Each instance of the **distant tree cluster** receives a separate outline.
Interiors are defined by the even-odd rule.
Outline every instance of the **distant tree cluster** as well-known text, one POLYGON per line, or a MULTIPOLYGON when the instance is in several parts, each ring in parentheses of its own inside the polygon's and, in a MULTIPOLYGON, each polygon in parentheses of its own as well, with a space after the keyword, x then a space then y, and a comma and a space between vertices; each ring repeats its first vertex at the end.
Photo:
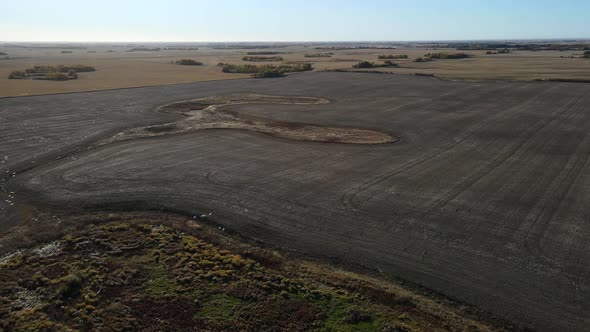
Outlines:
POLYGON ((279 56, 245 56, 241 59, 244 61, 258 62, 275 61, 283 61, 283 58, 279 56))
POLYGON ((428 62, 433 60, 430 58, 419 57, 415 59, 414 58, 414 62, 420 63, 423 62, 428 62))
POLYGON ((257 78, 275 78, 284 76, 284 73, 278 70, 265 70, 267 71, 258 72, 253 74, 252 77, 257 78))
POLYGON ((284 52, 272 51, 254 51, 252 52, 247 52, 247 55, 269 55, 284 54, 284 52))
POLYGON ((360 69, 372 68, 389 67, 397 67, 398 65, 390 60, 386 60, 382 64, 378 64, 371 62, 367 61, 363 61, 356 63, 358 64, 353 65, 353 68, 360 69))
POLYGON ((424 55, 424 57, 419 57, 414 60, 414 62, 427 62, 432 61, 436 59, 460 59, 469 58, 473 56, 472 54, 462 53, 429 53, 424 55))
POLYGON ((172 51, 177 50, 186 51, 191 50, 189 51, 198 50, 200 49, 196 47, 169 47, 167 48, 163 48, 163 50, 170 50, 172 51))
POLYGON ((473 57, 472 56, 471 54, 463 53, 429 53, 425 55, 425 58, 434 59, 461 59, 473 57))
POLYGON ((63 54, 67 54, 74 53, 72 51, 68 51, 64 50, 60 52, 63 54))
POLYGON ((252 74, 253 77, 260 78, 280 77, 289 72, 298 72, 309 71, 314 68, 309 64, 286 64, 275 66, 277 65, 253 65, 249 64, 243 65, 227 64, 221 63, 217 66, 221 66, 224 73, 243 73, 252 74))
POLYGON ((507 54, 512 52, 511 49, 506 48, 504 49, 500 49, 495 51, 491 51, 491 50, 486 52, 486 54, 490 55, 493 54, 507 54))
POLYGON ((14 71, 7 77, 10 79, 24 79, 47 80, 51 80, 62 81, 66 80, 77 79, 79 72, 92 72, 97 70, 94 67, 82 65, 67 66, 61 65, 56 66, 35 66, 31 68, 28 68, 23 71, 14 71))
POLYGON ((313 58, 325 58, 332 57, 333 53, 307 53, 309 54, 305 54, 304 57, 313 58))
POLYGON ((399 55, 394 54, 392 55, 380 55, 379 54, 378 59, 391 59, 389 60, 398 59, 407 59, 408 57, 408 55, 404 54, 397 54, 399 55))
POLYGON ((0 52, 0 55, 4 55, 2 56, 8 55, 6 53, 2 52, 0 52))
POLYGON ((194 66, 202 66, 203 64, 204 63, 191 59, 183 59, 175 61, 175 64, 179 65, 194 66))
POLYGON ((137 48, 133 48, 127 51, 128 52, 145 51, 154 52, 161 51, 161 48, 153 48, 139 47, 137 48))
POLYGON ((590 51, 585 51, 583 57, 584 58, 590 58, 590 51))

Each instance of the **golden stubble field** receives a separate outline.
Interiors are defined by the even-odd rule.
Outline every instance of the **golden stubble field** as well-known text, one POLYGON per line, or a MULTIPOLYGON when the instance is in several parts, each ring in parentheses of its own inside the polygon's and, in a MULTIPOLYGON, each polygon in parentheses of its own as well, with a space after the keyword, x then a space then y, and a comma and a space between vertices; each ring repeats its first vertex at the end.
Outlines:
POLYGON ((411 48, 385 49, 320 50, 312 46, 292 46, 274 49, 217 49, 206 47, 195 50, 128 51, 131 47, 123 44, 90 46, 86 49, 74 49, 69 53, 61 53, 66 49, 54 48, 28 48, 0 45, 0 52, 4 52, 8 56, 0 56, 0 96, 17 96, 86 91, 230 79, 236 79, 250 77, 245 74, 226 74, 216 65, 220 62, 229 63, 278 64, 282 62, 245 62, 241 60, 248 52, 269 51, 281 52, 285 63, 312 63, 316 70, 351 69, 354 64, 363 60, 379 63, 377 57, 381 54, 408 54, 408 59, 393 60, 400 65, 394 68, 378 68, 373 70, 405 74, 430 74, 449 79, 484 80, 586 79, 590 79, 590 59, 568 58, 581 52, 543 51, 539 52, 515 51, 510 54, 487 55, 485 51, 465 51, 475 56, 469 59, 453 60, 442 60, 420 63, 413 62, 414 59, 430 52, 457 52, 453 49, 411 48), (37 65, 61 65, 69 65, 81 64, 95 67, 98 71, 89 73, 80 73, 79 79, 61 82, 36 80, 9 80, 8 76, 12 71, 21 70, 37 65), (170 63, 183 58, 190 58, 203 62, 204 66, 181 66, 170 63), (328 53, 334 53, 330 58, 310 58, 303 55, 310 53, 328 53))

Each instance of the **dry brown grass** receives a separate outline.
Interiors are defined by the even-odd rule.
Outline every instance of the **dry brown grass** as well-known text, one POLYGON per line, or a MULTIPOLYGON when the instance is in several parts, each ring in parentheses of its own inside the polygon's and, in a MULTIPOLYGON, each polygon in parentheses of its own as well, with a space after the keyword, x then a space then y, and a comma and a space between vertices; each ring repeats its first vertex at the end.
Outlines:
MULTIPOLYGON (((59 49, 28 49, 1 47, 0 51, 10 54, 11 59, 0 59, 0 96, 14 96, 83 91, 169 84, 228 79, 245 78, 249 75, 223 73, 216 63, 247 64, 242 59, 246 50, 233 49, 223 50, 202 47, 198 50, 179 50, 152 52, 126 52, 128 48, 109 45, 85 50, 76 50, 71 53, 62 54, 59 49), (10 72, 40 64, 47 65, 58 65, 65 63, 77 63, 96 67, 98 71, 91 74, 81 73, 76 81, 57 82, 8 80, 10 72), (184 66, 171 66, 170 62, 179 58, 197 58, 205 65, 188 68, 184 66)), ((579 52, 540 51, 542 52, 516 51, 510 54, 488 54, 484 51, 470 51, 474 58, 455 60, 441 60, 423 63, 414 63, 414 59, 428 53, 445 52, 456 52, 452 49, 404 48, 392 50, 373 49, 345 50, 334 50, 332 57, 316 58, 304 57, 310 50, 299 45, 280 50, 285 63, 311 63, 316 70, 328 70, 348 68, 362 60, 374 61, 378 55, 407 54, 409 58, 395 60, 400 66, 394 69, 379 69, 402 74, 429 73, 443 78, 477 80, 484 79, 505 80, 570 79, 590 79, 590 62, 586 59, 568 57, 575 54, 579 56, 579 52)), ((274 62, 260 62, 260 64, 271 64, 274 62)))

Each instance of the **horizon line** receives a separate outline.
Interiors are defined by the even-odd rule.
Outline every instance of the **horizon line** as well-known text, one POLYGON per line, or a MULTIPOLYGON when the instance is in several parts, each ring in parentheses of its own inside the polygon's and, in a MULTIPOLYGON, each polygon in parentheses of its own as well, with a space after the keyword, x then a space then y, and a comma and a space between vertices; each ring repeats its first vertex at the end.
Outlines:
POLYGON ((472 39, 439 39, 399 40, 320 40, 316 41, 306 40, 295 40, 291 41, 281 40, 229 40, 207 41, 197 41, 159 40, 155 41, 141 40, 129 40, 125 41, 105 40, 85 40, 87 41, 78 40, 0 40, 0 43, 416 43, 439 42, 463 42, 486 41, 574 41, 590 41, 590 37, 572 37, 556 38, 494 38, 472 39))

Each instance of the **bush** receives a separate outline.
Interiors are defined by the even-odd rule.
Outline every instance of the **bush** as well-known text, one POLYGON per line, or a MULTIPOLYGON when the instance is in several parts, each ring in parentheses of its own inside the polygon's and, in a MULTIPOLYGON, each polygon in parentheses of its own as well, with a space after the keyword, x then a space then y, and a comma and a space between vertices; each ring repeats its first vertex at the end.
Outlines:
POLYGON ((78 75, 76 71, 72 70, 68 71, 67 75, 69 78, 70 79, 77 79, 78 77, 78 75))
POLYGON ((583 57, 584 58, 590 58, 590 51, 585 51, 583 57))
POLYGON ((6 55, 8 54, 4 52, 0 52, 0 55, 6 55))
POLYGON ((61 72, 68 72, 73 71, 77 73, 82 72, 93 72, 97 70, 93 67, 84 65, 80 65, 68 66, 59 65, 58 67, 57 65, 56 71, 61 72))
POLYGON ((247 52, 247 55, 268 55, 283 54, 283 52, 269 51, 256 51, 254 52, 247 52))
POLYGON ((353 64, 353 68, 374 68, 375 66, 375 64, 371 62, 367 61, 362 61, 358 63, 354 65, 353 64))
POLYGON ((284 73, 283 73, 278 70, 268 70, 266 71, 258 72, 253 74, 252 77, 257 78, 270 78, 283 77, 284 75, 284 73))
POLYGON ((309 64, 299 64, 287 65, 285 64, 277 66, 273 65, 257 65, 247 64, 243 65, 225 64, 220 63, 218 65, 222 66, 222 71, 226 73, 245 73, 254 74, 263 72, 268 71, 277 71, 283 74, 289 72, 300 72, 312 70, 314 68, 309 64))
POLYGON ((246 56, 241 59, 244 61, 260 62, 267 61, 283 61, 283 58, 279 56, 273 56, 269 57, 261 56, 246 56))
POLYGON ((61 284, 60 285, 57 290, 56 296, 64 299, 71 298, 75 298, 79 296, 82 285, 82 281, 78 276, 74 275, 69 275, 64 277, 59 280, 61 284))
POLYGON ((8 78, 11 79, 23 79, 25 76, 25 72, 19 71, 13 71, 13 72, 9 74, 8 78))
POLYGON ((425 62, 432 61, 431 58, 427 58, 419 57, 417 58, 413 61, 418 63, 422 62, 425 62))
POLYGON ((61 51, 62 54, 66 54, 73 53, 72 51, 61 51))
POLYGON ((459 59, 468 58, 472 56, 472 55, 465 53, 429 53, 425 55, 425 58, 432 59, 459 59))
POLYGON ((353 68, 359 69, 368 68, 390 67, 397 67, 398 65, 390 60, 386 60, 381 64, 377 64, 367 61, 362 61, 354 65, 353 64, 353 68))
POLYGON ((378 59, 407 59, 408 57, 408 56, 404 54, 399 54, 401 55, 380 55, 379 54, 378 59))
POLYGON ((308 53, 310 54, 305 54, 304 57, 322 57, 332 57, 333 53, 308 53))
POLYGON ((35 67, 25 69, 26 74, 41 73, 48 73, 57 72, 57 71, 56 67, 50 66, 33 66, 35 67))
POLYGON ((196 66, 200 66, 204 64, 203 63, 195 60, 189 59, 183 59, 176 61, 175 64, 180 65, 196 66))
POLYGON ((156 52, 161 50, 161 48, 153 48, 139 47, 137 48, 133 48, 127 51, 128 52, 145 51, 156 52))
POLYGON ((51 80, 60 81, 72 79, 78 79, 78 72, 92 72, 97 70, 94 67, 82 65, 77 65, 69 66, 60 65, 56 66, 35 66, 31 68, 28 68, 23 71, 14 71, 9 75, 9 79, 27 79, 25 78, 44 80, 51 80))
POLYGON ((45 80, 64 81, 71 79, 76 79, 77 77, 77 73, 75 77, 70 77, 68 74, 59 72, 54 72, 56 73, 49 73, 46 75, 42 77, 38 77, 37 79, 45 80))

